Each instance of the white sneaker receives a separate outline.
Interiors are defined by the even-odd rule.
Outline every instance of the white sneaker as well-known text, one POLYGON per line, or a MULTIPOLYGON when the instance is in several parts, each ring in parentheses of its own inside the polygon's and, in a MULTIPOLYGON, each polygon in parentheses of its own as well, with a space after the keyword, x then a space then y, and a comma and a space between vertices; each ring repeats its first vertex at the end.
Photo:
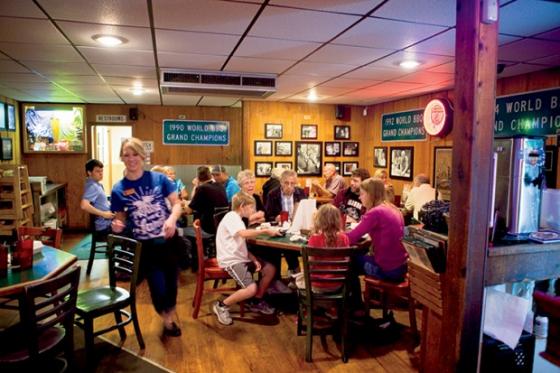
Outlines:
POLYGON ((229 312, 229 307, 224 305, 225 306, 220 306, 219 302, 215 302, 213 306, 213 311, 216 315, 217 317, 219 322, 224 325, 231 325, 233 322, 229 312))

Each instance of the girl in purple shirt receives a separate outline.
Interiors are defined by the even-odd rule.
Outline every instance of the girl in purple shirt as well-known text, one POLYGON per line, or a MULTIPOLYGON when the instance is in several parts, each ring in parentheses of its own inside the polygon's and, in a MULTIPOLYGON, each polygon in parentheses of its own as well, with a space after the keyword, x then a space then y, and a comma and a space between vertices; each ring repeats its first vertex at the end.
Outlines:
POLYGON ((373 255, 365 255, 356 257, 359 270, 367 275, 390 281, 399 282, 403 280, 407 270, 406 262, 407 254, 401 242, 404 230, 404 220, 400 210, 386 200, 385 186, 381 179, 369 178, 362 182, 360 186, 360 200, 367 209, 358 226, 347 234, 351 245, 357 243, 366 233, 370 235, 372 242, 373 255))

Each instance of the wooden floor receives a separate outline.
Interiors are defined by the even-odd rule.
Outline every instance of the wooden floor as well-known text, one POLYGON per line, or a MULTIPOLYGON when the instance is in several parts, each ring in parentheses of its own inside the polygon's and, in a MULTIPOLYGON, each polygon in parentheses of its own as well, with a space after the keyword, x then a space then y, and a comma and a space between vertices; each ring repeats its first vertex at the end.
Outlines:
MULTIPOLYGON (((329 335, 326 339, 326 345, 322 345, 320 337, 314 337, 313 363, 306 363, 304 359, 305 337, 296 336, 295 314, 286 312, 277 316, 263 316, 247 312, 244 319, 239 319, 237 313, 232 313, 234 324, 230 326, 221 326, 209 307, 218 295, 205 296, 198 320, 193 320, 191 304, 194 292, 195 278, 189 269, 181 273, 177 309, 183 334, 180 338, 161 338, 162 324, 152 305, 146 282, 140 285, 138 291, 138 306, 141 329, 146 343, 146 350, 140 351, 132 326, 127 327, 128 336, 123 346, 135 353, 144 356, 170 370, 178 372, 255 372, 272 371, 276 373, 297 371, 372 372, 416 372, 416 362, 410 353, 411 339, 405 327, 396 341, 385 342, 377 335, 367 335, 366 327, 357 327, 359 336, 353 338, 353 345, 348 364, 342 363, 337 345, 329 335)), ((107 260, 96 260, 90 277, 85 276, 86 261, 78 261, 82 268, 80 288, 91 287, 106 283, 107 260)), ((64 233, 63 247, 66 251, 78 243, 84 234, 64 233)), ((396 318, 399 323, 408 326, 408 313, 397 312, 396 318)), ((117 331, 104 335, 110 340, 120 343, 117 331)), ((101 319, 99 325, 107 323, 110 319, 101 319)), ((379 317, 379 311, 372 311, 373 317, 379 317)))

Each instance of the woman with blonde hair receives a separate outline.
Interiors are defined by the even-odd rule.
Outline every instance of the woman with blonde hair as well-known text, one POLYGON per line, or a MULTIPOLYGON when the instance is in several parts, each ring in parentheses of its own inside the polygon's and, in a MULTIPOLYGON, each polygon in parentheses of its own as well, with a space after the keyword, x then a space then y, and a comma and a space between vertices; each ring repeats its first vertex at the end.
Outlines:
POLYGON ((372 178, 364 180, 360 187, 360 199, 367 210, 360 222, 353 230, 347 233, 351 245, 357 243, 367 233, 371 238, 374 251, 373 255, 356 256, 359 270, 367 275, 390 281, 399 282, 403 280, 407 270, 406 262, 408 256, 401 241, 404 233, 404 219, 399 209, 386 200, 385 186, 382 180, 377 178, 372 178))
POLYGON ((374 174, 373 177, 381 179, 384 183, 387 200, 388 201, 392 203, 394 203, 395 194, 393 185, 388 181, 388 175, 386 170, 384 169, 377 169, 374 174))

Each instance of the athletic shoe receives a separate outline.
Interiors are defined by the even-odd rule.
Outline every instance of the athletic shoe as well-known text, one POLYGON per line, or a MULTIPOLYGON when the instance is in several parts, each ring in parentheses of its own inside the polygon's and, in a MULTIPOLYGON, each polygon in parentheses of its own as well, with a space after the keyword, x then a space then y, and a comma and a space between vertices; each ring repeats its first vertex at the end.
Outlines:
POLYGON ((233 322, 229 312, 229 307, 225 305, 221 306, 218 301, 213 306, 213 311, 216 315, 218 319, 219 322, 224 325, 231 325, 233 322))
POLYGON ((272 286, 275 290, 275 293, 280 294, 291 294, 292 292, 293 291, 280 280, 276 280, 272 285, 272 286))
POLYGON ((262 300, 255 300, 255 302, 250 304, 249 308, 252 312, 256 312, 267 315, 271 315, 275 313, 275 309, 266 303, 266 301, 262 300))
POLYGON ((163 334, 166 336, 174 337, 178 337, 182 334, 181 330, 175 322, 172 322, 171 326, 169 327, 164 326, 163 334))

